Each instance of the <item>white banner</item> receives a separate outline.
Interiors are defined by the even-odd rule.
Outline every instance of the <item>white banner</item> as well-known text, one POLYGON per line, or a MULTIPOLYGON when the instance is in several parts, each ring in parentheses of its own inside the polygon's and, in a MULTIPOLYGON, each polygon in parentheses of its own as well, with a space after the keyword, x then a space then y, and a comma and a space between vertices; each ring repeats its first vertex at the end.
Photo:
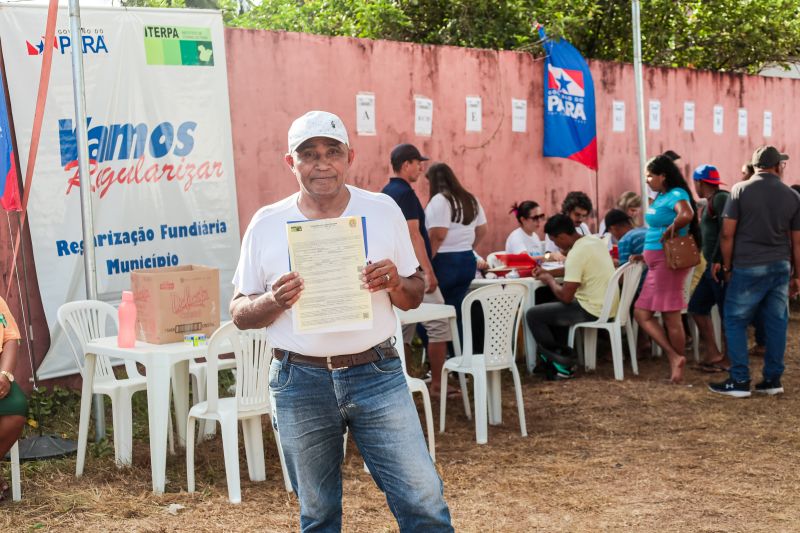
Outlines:
MULTIPOLYGON (((81 8, 84 66, 98 294, 101 300, 118 300, 120 291, 130 288, 130 271, 138 268, 198 264, 219 268, 223 320, 232 291, 230 280, 240 251, 222 15, 209 11, 106 8, 81 8)), ((83 247, 71 65, 71 43, 67 8, 63 6, 58 13, 50 84, 29 205, 29 220, 39 284, 51 338, 51 348, 36 374, 42 379, 77 373, 74 360, 55 316, 61 303, 86 298, 83 270, 83 247)), ((22 170, 26 169, 41 64, 47 6, 1 5, 0 10, 0 33, 22 170)))

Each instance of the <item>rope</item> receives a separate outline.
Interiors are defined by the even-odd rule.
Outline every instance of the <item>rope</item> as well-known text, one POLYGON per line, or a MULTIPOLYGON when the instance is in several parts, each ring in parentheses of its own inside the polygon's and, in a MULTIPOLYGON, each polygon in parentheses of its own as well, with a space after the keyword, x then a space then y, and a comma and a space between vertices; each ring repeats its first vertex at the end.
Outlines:
MULTIPOLYGON (((25 332, 25 338, 28 351, 28 356, 31 372, 31 378, 33 382, 33 386, 34 390, 38 390, 38 385, 36 381, 36 374, 34 368, 33 352, 30 337, 30 332, 28 320, 28 316, 25 305, 23 302, 22 291, 18 269, 15 262, 12 266, 13 271, 16 275, 18 294, 22 317, 22 321, 25 332)), ((8 224, 9 234, 12 243, 13 245, 13 233, 11 225, 10 215, 8 211, 6 211, 6 215, 8 224)))

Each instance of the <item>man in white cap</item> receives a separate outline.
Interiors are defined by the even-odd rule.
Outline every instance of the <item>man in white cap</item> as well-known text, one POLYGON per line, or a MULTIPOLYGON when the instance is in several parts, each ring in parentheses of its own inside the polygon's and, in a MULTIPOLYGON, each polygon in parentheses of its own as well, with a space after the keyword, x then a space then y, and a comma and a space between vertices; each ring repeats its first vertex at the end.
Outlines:
POLYGON ((302 531, 341 531, 343 436, 348 428, 377 484, 385 495, 402 531, 452 531, 449 511, 443 497, 443 485, 428 453, 415 406, 410 398, 400 360, 393 345, 396 319, 392 305, 405 309, 416 308, 423 298, 424 283, 403 216, 397 204, 386 195, 364 191, 345 183, 356 152, 349 147, 347 132, 340 118, 328 112, 311 111, 294 121, 289 130, 286 162, 298 181, 299 192, 257 211, 244 234, 240 259, 233 281, 236 289, 230 307, 233 322, 241 329, 265 328, 274 349, 269 379, 276 423, 292 485, 299 497, 302 531), (372 295, 373 325, 369 330, 294 334, 291 311, 304 289, 303 279, 289 268, 286 223, 300 220, 336 218, 346 216, 365 217, 368 265, 362 271, 362 282, 372 295))
POLYGON ((712 271, 715 277, 721 274, 727 283, 724 305, 724 322, 731 376, 724 382, 708 384, 712 392, 742 398, 751 396, 747 340, 747 327, 757 315, 765 326, 766 344, 762 381, 754 386, 756 393, 772 395, 784 393, 781 378, 783 373, 788 323, 788 298, 800 290, 800 196, 781 181, 788 156, 772 146, 762 146, 755 151, 751 161, 757 173, 748 180, 734 185, 724 211, 720 247, 722 260, 712 271))

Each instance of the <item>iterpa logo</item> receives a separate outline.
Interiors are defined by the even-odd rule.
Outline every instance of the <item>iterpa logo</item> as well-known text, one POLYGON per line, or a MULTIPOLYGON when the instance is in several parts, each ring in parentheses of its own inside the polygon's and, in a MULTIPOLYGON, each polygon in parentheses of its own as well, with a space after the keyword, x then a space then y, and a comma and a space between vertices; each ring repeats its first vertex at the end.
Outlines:
MULTIPOLYGON (((82 53, 86 54, 97 54, 101 52, 108 53, 105 37, 102 33, 97 34, 85 34, 81 36, 82 53)), ((53 40, 53 48, 59 51, 63 55, 73 46, 70 35, 56 35, 53 40)), ((35 56, 44 54, 44 36, 36 44, 26 40, 27 52, 29 56, 35 56)))

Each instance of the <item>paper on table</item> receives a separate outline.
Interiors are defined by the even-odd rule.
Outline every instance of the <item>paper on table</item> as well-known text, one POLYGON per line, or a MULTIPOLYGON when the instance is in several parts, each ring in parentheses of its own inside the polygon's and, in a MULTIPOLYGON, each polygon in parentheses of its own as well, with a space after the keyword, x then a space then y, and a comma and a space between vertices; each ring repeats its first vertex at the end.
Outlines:
POLYGON ((340 218, 287 223, 287 236, 292 270, 298 272, 304 281, 304 289, 299 299, 292 307, 293 328, 295 333, 323 333, 367 329, 372 326, 372 301, 370 292, 361 288, 360 274, 366 263, 365 240, 365 219, 358 217, 344 217, 340 218))

